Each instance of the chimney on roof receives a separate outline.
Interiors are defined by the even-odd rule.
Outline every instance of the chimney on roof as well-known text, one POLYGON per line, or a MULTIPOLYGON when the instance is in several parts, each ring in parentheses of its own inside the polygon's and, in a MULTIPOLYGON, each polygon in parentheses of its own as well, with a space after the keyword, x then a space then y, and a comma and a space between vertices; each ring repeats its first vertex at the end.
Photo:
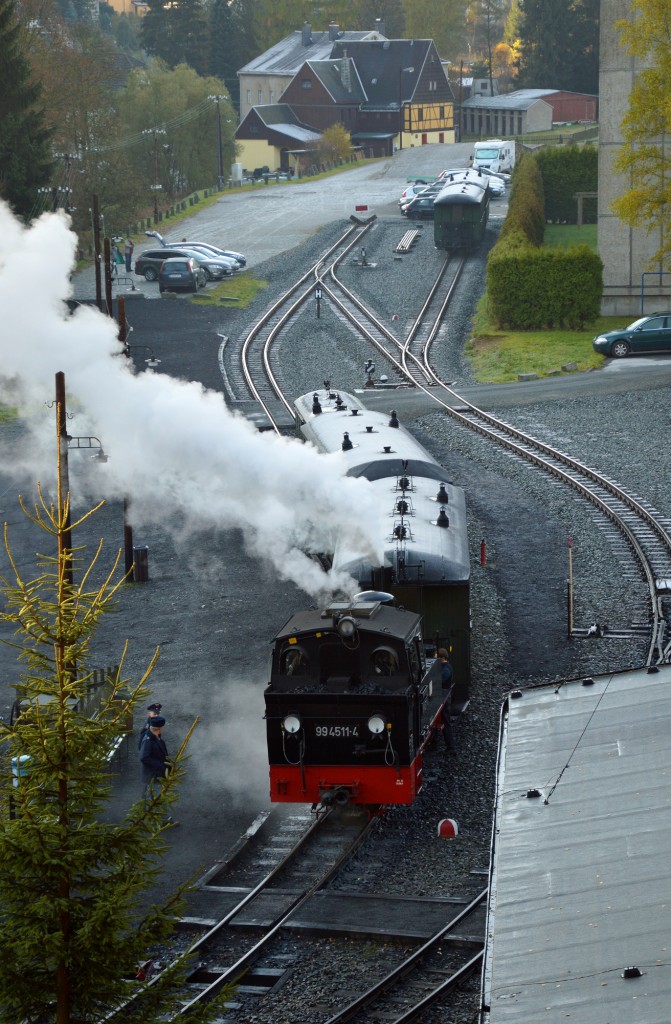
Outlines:
POLYGON ((302 28, 302 46, 307 47, 311 45, 312 39, 311 25, 304 21, 302 28))
POLYGON ((336 41, 340 33, 339 24, 335 23, 330 23, 328 27, 329 37, 329 41, 336 41))
POLYGON ((385 36, 385 24, 383 20, 379 18, 375 18, 375 31, 381 35, 381 36, 385 36))
POLYGON ((351 78, 350 59, 346 57, 340 61, 340 75, 343 86, 348 92, 352 92, 351 78))

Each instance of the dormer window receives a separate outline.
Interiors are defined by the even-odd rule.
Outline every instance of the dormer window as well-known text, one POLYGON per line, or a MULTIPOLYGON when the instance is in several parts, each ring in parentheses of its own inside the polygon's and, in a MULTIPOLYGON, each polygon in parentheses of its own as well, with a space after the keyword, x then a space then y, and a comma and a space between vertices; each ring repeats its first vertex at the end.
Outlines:
POLYGON ((309 79, 302 79, 301 84, 302 88, 308 90, 312 88, 312 81, 309 79))

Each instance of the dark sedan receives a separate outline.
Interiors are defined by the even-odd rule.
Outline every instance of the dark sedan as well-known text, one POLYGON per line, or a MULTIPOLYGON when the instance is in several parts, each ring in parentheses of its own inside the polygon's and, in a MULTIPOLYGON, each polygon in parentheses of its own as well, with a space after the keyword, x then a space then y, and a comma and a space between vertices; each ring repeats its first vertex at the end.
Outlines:
POLYGON ((593 347, 598 353, 620 359, 630 354, 665 353, 671 352, 671 313, 663 312, 642 317, 632 323, 628 327, 608 332, 593 338, 593 347))
POLYGON ((199 287, 204 287, 207 281, 206 274, 195 258, 172 257, 165 260, 160 267, 158 275, 159 287, 160 292, 180 290, 186 290, 196 293, 199 287))

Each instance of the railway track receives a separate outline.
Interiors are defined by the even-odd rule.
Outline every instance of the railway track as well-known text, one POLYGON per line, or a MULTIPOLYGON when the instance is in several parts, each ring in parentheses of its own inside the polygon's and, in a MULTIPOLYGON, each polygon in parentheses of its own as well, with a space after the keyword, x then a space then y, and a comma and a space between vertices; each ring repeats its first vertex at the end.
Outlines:
MULTIPOLYGON (((671 640, 667 637, 670 615, 667 600, 671 595, 671 524, 650 506, 608 478, 561 451, 491 415, 468 401, 439 377, 432 364, 432 348, 444 327, 454 289, 466 264, 464 260, 445 260, 415 321, 404 340, 399 340, 364 303, 338 280, 338 268, 360 241, 366 227, 350 229, 309 272, 310 286, 304 277, 301 302, 290 308, 286 298, 282 323, 284 330, 316 282, 344 320, 384 358, 398 384, 418 388, 464 428, 477 432, 485 439, 564 484, 595 507, 603 522, 617 531, 634 568, 632 575, 642 586, 642 601, 648 645, 647 662, 649 666, 667 661, 671 656, 671 640)), ((263 387, 279 399, 288 414, 294 413, 279 374, 273 371, 272 347, 277 334, 274 328, 263 329, 263 387)), ((282 430, 268 406, 263 406, 277 433, 282 430)), ((247 363, 250 379, 259 370, 247 363)), ((269 322, 275 314, 274 308, 268 312, 269 322)))
POLYGON ((402 960, 392 971, 345 1007, 327 1020, 326 1024, 343 1024, 354 1021, 369 1022, 373 1013, 375 1021, 388 1021, 396 1024, 417 1019, 420 1013, 438 999, 446 1001, 470 975, 481 967, 484 947, 484 913, 488 890, 484 889, 473 901, 427 941, 402 960))
MULTIPOLYGON (((316 814, 291 815, 285 828, 272 827, 267 834, 252 830, 225 865, 216 865, 199 887, 211 911, 212 904, 230 904, 217 920, 187 918, 182 923, 182 936, 198 931, 197 937, 184 943, 164 970, 180 961, 191 961, 181 999, 183 1006, 172 1020, 184 1019, 200 1004, 211 1000, 229 985, 240 984, 261 957, 268 954, 269 947, 292 916, 329 882, 364 840, 376 821, 362 810, 331 808, 316 814)), ((107 1020, 119 1022, 132 1003, 143 998, 141 988, 126 1000, 107 1020)), ((146 982, 150 986, 155 984, 161 973, 157 973, 146 982)))

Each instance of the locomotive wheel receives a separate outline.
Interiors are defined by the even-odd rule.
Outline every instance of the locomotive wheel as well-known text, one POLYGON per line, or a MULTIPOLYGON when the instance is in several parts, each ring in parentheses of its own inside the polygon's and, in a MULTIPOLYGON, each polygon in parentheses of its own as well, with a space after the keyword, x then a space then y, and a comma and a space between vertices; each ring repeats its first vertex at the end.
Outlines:
POLYGON ((622 358, 627 356, 630 351, 630 345, 623 339, 615 341, 611 347, 611 356, 615 358, 622 358))

